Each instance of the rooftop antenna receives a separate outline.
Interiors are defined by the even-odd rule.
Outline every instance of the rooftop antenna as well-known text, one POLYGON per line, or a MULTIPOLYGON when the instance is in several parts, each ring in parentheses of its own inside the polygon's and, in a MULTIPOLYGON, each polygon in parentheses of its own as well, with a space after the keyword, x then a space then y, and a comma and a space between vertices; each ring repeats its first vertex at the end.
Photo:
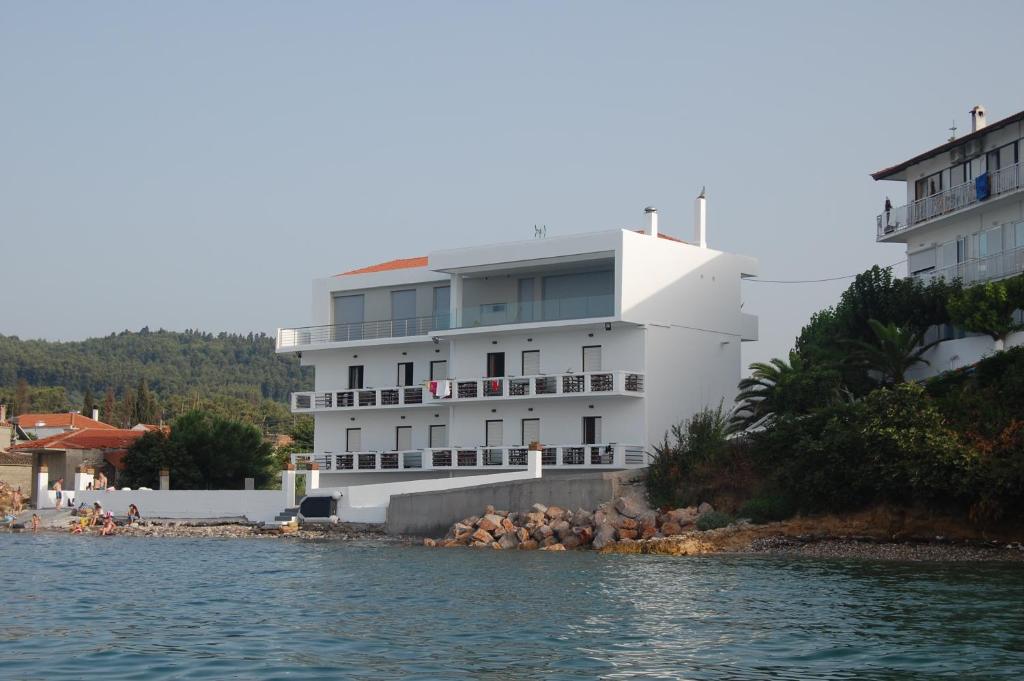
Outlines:
POLYGON ((951 136, 950 136, 948 141, 953 142, 956 138, 956 131, 957 129, 954 118, 952 125, 948 130, 951 132, 951 136))
POLYGON ((534 239, 541 239, 546 238, 547 232, 547 226, 545 225, 539 226, 535 224, 534 227, 534 239))

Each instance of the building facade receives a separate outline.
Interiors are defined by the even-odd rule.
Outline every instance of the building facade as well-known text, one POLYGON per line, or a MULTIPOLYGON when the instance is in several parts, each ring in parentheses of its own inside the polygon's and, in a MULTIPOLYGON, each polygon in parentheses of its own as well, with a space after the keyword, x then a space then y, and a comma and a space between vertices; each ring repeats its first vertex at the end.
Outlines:
MULTIPOLYGON (((1024 111, 988 124, 984 107, 976 106, 970 111, 972 122, 971 132, 900 163, 872 174, 873 179, 904 182, 905 199, 888 202, 876 219, 877 242, 906 244, 908 275, 926 282, 936 279, 957 280, 968 286, 1024 273, 1024 174, 1020 173, 1024 147, 1024 111)), ((994 347, 988 336, 950 336, 946 329, 947 340, 926 354, 930 364, 911 373, 918 378, 971 364, 994 347)), ((1009 344, 1020 343, 1019 333, 1009 344)))
POLYGON ((428 256, 392 261, 313 282, 313 325, 278 330, 277 352, 298 353, 303 365, 315 367, 315 390, 292 395, 292 411, 315 415, 315 453, 323 487, 526 469, 526 449, 534 441, 542 446, 545 473, 644 466, 652 444, 662 441, 667 429, 704 407, 732 401, 740 375, 740 343, 757 337, 757 318, 741 311, 740 278, 757 274, 754 259, 703 248, 703 219, 691 245, 657 233, 657 213, 650 210, 647 231, 618 230, 431 252, 428 256))

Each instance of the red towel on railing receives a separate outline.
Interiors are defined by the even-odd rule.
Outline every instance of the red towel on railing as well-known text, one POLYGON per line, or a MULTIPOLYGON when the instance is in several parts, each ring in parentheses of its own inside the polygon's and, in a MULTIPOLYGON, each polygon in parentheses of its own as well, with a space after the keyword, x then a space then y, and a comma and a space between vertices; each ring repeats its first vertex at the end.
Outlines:
POLYGON ((495 379, 490 381, 490 386, 491 392, 500 392, 500 388, 501 382, 495 379))
POLYGON ((429 381, 428 386, 428 390, 436 399, 437 395, 438 381, 429 381))

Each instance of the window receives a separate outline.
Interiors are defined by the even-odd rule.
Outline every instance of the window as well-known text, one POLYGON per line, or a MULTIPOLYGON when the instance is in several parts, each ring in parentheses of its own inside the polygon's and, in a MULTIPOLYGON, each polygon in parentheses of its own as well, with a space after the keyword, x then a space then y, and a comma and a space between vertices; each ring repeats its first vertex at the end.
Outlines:
POLYGON ((535 319, 534 310, 534 302, 535 278, 522 278, 518 280, 517 317, 518 321, 531 321, 535 319))
POLYGON ((931 248, 914 253, 908 254, 908 270, 913 274, 932 269, 936 266, 936 249, 931 248))
POLYGON ((485 446, 490 447, 501 447, 503 444, 503 420, 487 420, 485 423, 485 446))
POLYGON ((334 340, 357 340, 362 338, 362 322, 364 322, 364 295, 358 295, 338 296, 333 299, 334 329, 334 340))
POLYGON ((522 376, 532 376, 540 374, 540 351, 537 350, 522 351, 522 376))
POLYGON ((429 447, 434 448, 448 447, 447 426, 443 424, 430 425, 429 432, 429 447))
POLYGON ((402 362, 398 364, 397 381, 396 385, 401 386, 409 386, 413 385, 413 370, 414 366, 412 362, 402 362))
POLYGON ((412 426, 398 426, 396 429, 396 440, 395 449, 398 451, 407 451, 412 449, 412 426))
POLYGON ((505 355, 503 352, 487 353, 486 377, 505 377, 505 355))
POLYGON ((430 361, 430 380, 439 380, 448 378, 448 364, 447 360, 430 361))
POLYGON ((551 320, 609 316, 613 314, 614 274, 612 270, 599 271, 547 276, 542 279, 543 293, 543 319, 551 320))
POLYGON ((433 289, 433 330, 444 330, 450 328, 450 286, 440 286, 433 289))
POLYGON ((361 428, 348 428, 346 431, 346 452, 357 452, 361 451, 361 428))
POLYGON ((540 442, 540 419, 536 418, 521 419, 521 445, 527 446, 534 442, 540 442))
POLYGON ((415 322, 416 312, 416 289, 391 291, 391 316, 394 336, 401 336, 416 335, 417 331, 415 322))
POLYGON ((1014 235, 1014 248, 1024 248, 1024 222, 1018 222, 1013 225, 1014 235))
POLYGON ((583 417, 582 438, 582 444, 601 444, 601 417, 596 416, 583 417))
POLYGON ((357 366, 350 366, 348 370, 348 389, 361 389, 365 386, 363 385, 364 375, 364 367, 361 365, 357 366))
POLYGON ((583 372, 588 372, 601 371, 602 367, 602 346, 584 346, 582 349, 582 360, 583 372))

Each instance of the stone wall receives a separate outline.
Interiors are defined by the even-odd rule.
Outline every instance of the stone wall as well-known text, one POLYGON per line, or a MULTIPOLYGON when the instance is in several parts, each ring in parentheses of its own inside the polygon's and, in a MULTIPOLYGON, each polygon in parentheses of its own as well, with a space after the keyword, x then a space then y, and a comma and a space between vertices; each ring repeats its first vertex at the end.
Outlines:
POLYGON ((0 481, 6 483, 13 489, 20 487, 26 499, 33 494, 32 471, 31 465, 8 465, 0 464, 0 481))
POLYGON ((628 471, 617 473, 592 473, 519 481, 452 490, 395 495, 391 497, 385 528, 388 534, 405 534, 419 536, 440 536, 446 532, 454 520, 475 514, 488 505, 506 509, 529 509, 535 502, 565 508, 595 508, 604 502, 617 496, 624 481, 636 476, 635 472, 628 471))

